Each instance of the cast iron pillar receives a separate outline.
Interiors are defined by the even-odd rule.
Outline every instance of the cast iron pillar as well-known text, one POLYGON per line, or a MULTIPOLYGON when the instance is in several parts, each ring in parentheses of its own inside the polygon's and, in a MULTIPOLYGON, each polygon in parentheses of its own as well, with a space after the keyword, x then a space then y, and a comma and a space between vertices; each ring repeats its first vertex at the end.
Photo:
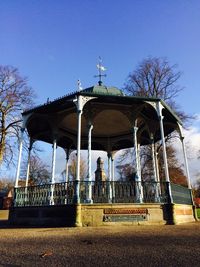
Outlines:
POLYGON ((169 197, 169 203, 173 203, 173 199, 172 194, 170 181, 168 167, 167 157, 166 148, 164 132, 163 122, 164 116, 162 115, 162 111, 163 107, 161 103, 159 101, 156 106, 160 124, 161 140, 162 140, 163 152, 164 167, 165 173, 165 178, 167 186, 167 189, 169 197))
POLYGON ((93 126, 90 122, 88 126, 88 181, 87 188, 88 192, 86 202, 89 203, 93 203, 92 196, 92 178, 91 161, 91 144, 92 132, 93 126))
POLYGON ((15 188, 19 187, 18 186, 19 178, 20 174, 21 162, 22 155, 23 143, 23 139, 25 128, 21 128, 21 134, 19 142, 19 150, 18 159, 17 168, 16 175, 15 184, 15 188))
POLYGON ((140 165, 140 157, 138 149, 138 145, 137 136, 138 127, 134 126, 133 130, 134 138, 134 151, 135 151, 136 173, 135 182, 136 180, 136 201, 140 203, 144 202, 143 201, 143 190, 141 178, 140 165))

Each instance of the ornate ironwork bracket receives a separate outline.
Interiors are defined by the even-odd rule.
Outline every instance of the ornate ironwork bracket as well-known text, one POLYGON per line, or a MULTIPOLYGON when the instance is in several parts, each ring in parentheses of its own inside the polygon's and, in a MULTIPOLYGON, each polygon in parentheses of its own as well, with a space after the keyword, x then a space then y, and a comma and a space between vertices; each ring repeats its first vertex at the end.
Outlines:
POLYGON ((73 101, 75 104, 77 108, 77 111, 82 113, 82 111, 86 103, 91 100, 96 98, 98 97, 93 97, 78 95, 73 101))

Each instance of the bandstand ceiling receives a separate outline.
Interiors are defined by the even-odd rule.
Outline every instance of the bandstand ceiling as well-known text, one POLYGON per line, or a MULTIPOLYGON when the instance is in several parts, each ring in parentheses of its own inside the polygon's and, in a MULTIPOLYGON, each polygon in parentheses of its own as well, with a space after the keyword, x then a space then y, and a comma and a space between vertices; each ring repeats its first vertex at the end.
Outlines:
MULTIPOLYGON (((159 120, 156 109, 151 105, 161 100, 154 98, 143 98, 124 96, 120 90, 114 87, 96 86, 85 89, 82 91, 71 94, 24 112, 23 116, 26 122, 26 127, 30 136, 34 139, 43 141, 51 144, 56 135, 58 147, 75 149, 77 137, 77 109, 74 100, 79 95, 93 98, 84 105, 82 116, 81 139, 81 149, 87 149, 88 122, 92 123, 93 127, 92 134, 92 149, 99 150, 117 150, 134 146, 133 141, 133 131, 134 121, 137 120, 138 134, 138 140, 141 145, 150 144, 150 133, 153 133, 155 141, 160 140, 160 129, 159 120)), ((181 123, 178 117, 162 102, 164 107, 163 111, 164 119, 164 130, 166 136, 177 128, 177 122, 181 123)))

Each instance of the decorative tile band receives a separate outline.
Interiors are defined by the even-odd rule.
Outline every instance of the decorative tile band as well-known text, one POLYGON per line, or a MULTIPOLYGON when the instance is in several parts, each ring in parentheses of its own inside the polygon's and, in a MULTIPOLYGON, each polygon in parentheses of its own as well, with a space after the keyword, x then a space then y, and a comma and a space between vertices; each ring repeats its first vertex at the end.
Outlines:
POLYGON ((140 208, 142 209, 123 209, 121 208, 117 209, 107 208, 109 209, 104 209, 104 214, 110 214, 114 215, 115 214, 148 214, 148 209, 140 208))

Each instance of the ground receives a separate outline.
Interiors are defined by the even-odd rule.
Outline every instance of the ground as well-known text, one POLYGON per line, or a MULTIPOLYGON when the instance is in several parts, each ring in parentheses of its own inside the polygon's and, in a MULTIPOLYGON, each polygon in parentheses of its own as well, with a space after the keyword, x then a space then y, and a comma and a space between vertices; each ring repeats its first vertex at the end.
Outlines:
POLYGON ((88 266, 138 266, 159 267, 182 266, 180 267, 200 266, 200 244, 199 240, 200 226, 200 222, 187 224, 177 225, 141 226, 100 227, 98 228, 93 227, 77 228, 50 228, 14 229, 0 228, 0 266, 4 267, 33 266, 66 266, 75 267, 88 266))

